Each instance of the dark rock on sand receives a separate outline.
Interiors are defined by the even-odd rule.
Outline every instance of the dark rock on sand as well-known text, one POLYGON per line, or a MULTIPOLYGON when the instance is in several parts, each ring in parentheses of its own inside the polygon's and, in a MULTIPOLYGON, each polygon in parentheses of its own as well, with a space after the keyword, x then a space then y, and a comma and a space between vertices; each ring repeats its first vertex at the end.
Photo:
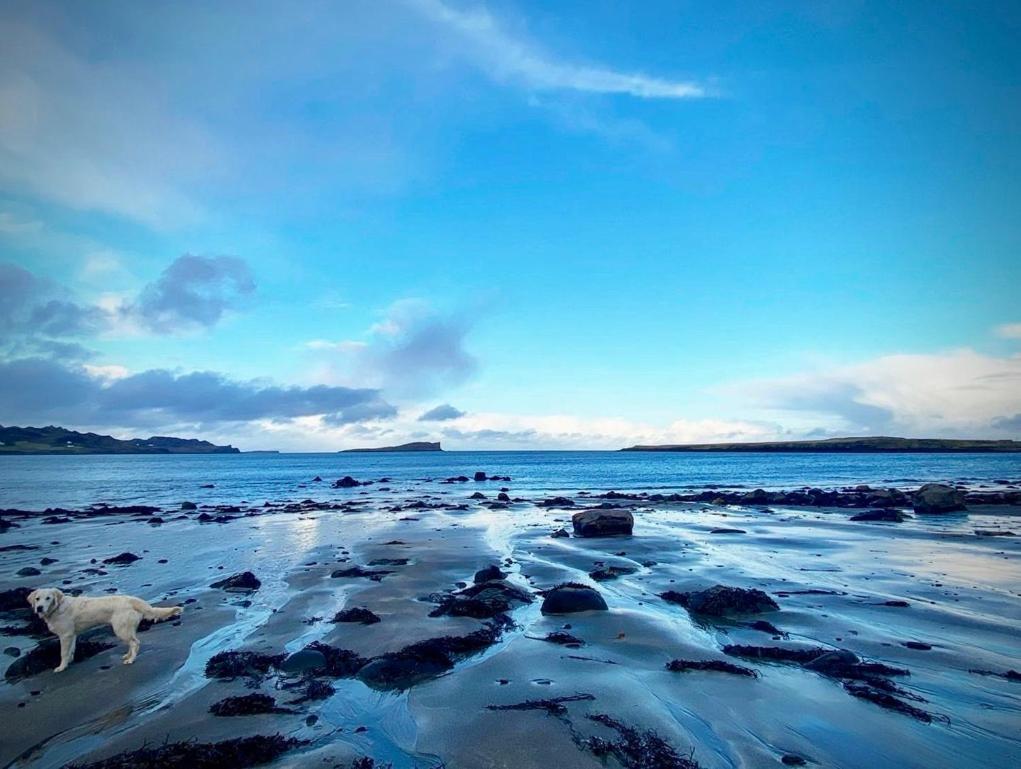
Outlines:
POLYGON ((748 533, 745 530, 734 528, 721 527, 712 529, 709 533, 714 535, 725 534, 744 534, 748 533))
POLYGON ((8 612, 27 608, 27 598, 32 589, 25 587, 18 587, 0 592, 0 612, 8 612))
POLYGON ((253 693, 248 695, 228 697, 213 704, 209 707, 209 712, 218 717, 230 717, 263 714, 282 713, 291 713, 291 711, 278 706, 275 699, 271 696, 259 693, 253 693))
POLYGON ((790 766, 803 766, 807 764, 807 760, 800 756, 792 754, 786 754, 781 758, 781 762, 785 765, 790 766))
POLYGON ((11 646, 4 648, 3 652, 5 655, 13 658, 17 658, 21 655, 21 651, 18 647, 11 646))
POLYGON ((606 611, 608 607, 605 601, 598 591, 591 587, 576 583, 564 583, 546 592, 541 609, 542 614, 563 614, 590 611, 606 611))
POLYGON ((86 764, 71 764, 68 769, 227 769, 244 769, 269 763, 290 750, 304 743, 296 739, 277 734, 269 736, 260 735, 209 743, 190 741, 167 743, 118 754, 102 760, 86 764))
POLYGON ((19 569, 16 575, 20 577, 25 577, 38 576, 42 574, 41 570, 35 567, 27 566, 19 569))
POLYGON ((894 522, 898 523, 906 520, 905 514, 893 508, 885 508, 881 509, 870 510, 851 516, 849 520, 857 522, 894 522))
MULTIPOLYGON (((14 661, 5 672, 5 679, 11 683, 39 674, 57 667, 60 661, 60 644, 56 638, 50 638, 43 641, 37 646, 14 661)), ((114 647, 114 643, 79 637, 75 649, 74 662, 80 662, 114 647)))
POLYGON ((588 572, 591 579, 598 581, 605 581, 614 580, 621 576, 629 575, 635 573, 636 569, 631 567, 611 566, 610 566, 588 572))
POLYGON ((569 538, 570 536, 569 532, 565 528, 560 528, 551 533, 551 538, 569 538))
POLYGON ((375 624, 381 621, 380 617, 364 607, 353 607, 355 608, 345 609, 337 612, 331 622, 338 623, 359 623, 365 625, 375 624))
POLYGON ((750 677, 757 677, 757 672, 751 669, 721 660, 694 661, 690 660, 676 659, 666 663, 666 669, 675 672, 706 671, 719 672, 750 677))
POLYGON ((181 503, 180 508, 181 510, 190 511, 198 509, 196 503, 189 501, 185 501, 181 503))
POLYGON ((486 481, 488 478, 487 473, 480 471, 475 472, 473 477, 474 481, 479 482, 486 481))
POLYGON ((571 507, 575 504, 573 500, 569 498, 558 496, 559 497, 548 498, 539 502, 537 506, 546 507, 571 507))
POLYGON ((777 610, 779 606, 767 594, 760 590, 716 585, 705 590, 690 592, 668 591, 660 595, 664 600, 684 606, 689 612, 709 616, 722 617, 738 614, 751 614, 777 610))
POLYGON ((912 502, 914 511, 919 514, 936 514, 966 510, 964 493, 946 484, 930 483, 922 486, 915 494, 912 502))
POLYGON ((350 476, 345 476, 337 480, 333 484, 333 488, 352 488, 364 485, 350 476))
POLYGON ((479 570, 475 573, 473 581, 477 584, 495 580, 502 580, 507 575, 496 565, 490 565, 479 570))
POLYGON ((127 565, 141 559, 139 558, 141 557, 129 552, 123 552, 115 556, 103 560, 103 564, 120 565, 127 565))
POLYGON ((228 592, 251 592, 259 589, 261 582, 251 571, 246 571, 241 573, 233 575, 222 580, 212 583, 210 587, 218 589, 222 589, 228 592))
POLYGON ((349 568, 334 570, 331 574, 331 578, 367 578, 373 581, 381 581, 385 576, 393 573, 393 570, 371 570, 365 569, 359 566, 349 567, 349 568))
POLYGON ((455 660, 478 653, 492 645, 499 639, 507 623, 495 622, 465 636, 446 636, 415 643, 398 651, 381 655, 369 661, 359 672, 357 677, 371 688, 382 690, 404 690, 416 684, 442 674, 453 668, 455 660))
POLYGON ((610 510, 600 509, 580 511, 572 516, 572 523, 575 534, 582 537, 597 537, 627 535, 632 535, 634 521, 632 513, 627 510, 614 509, 610 510))

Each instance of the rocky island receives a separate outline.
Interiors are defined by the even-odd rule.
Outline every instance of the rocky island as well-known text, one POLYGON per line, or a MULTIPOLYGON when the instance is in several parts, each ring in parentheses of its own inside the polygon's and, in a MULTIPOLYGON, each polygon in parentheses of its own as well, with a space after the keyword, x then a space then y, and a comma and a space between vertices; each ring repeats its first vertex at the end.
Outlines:
POLYGON ((30 427, 0 426, 0 453, 5 454, 214 454, 240 453, 238 449, 230 445, 220 446, 203 440, 161 436, 154 436, 149 438, 119 439, 106 435, 79 432, 52 425, 40 428, 30 427))
POLYGON ((873 437, 854 437, 813 440, 744 443, 687 444, 664 445, 638 445, 622 449, 621 451, 717 452, 824 453, 1021 453, 1021 441, 1005 440, 925 439, 877 436, 873 437))
POLYGON ((394 446, 381 447, 375 448, 360 448, 343 450, 339 453, 376 452, 405 452, 428 451, 443 451, 440 442, 411 442, 394 446))

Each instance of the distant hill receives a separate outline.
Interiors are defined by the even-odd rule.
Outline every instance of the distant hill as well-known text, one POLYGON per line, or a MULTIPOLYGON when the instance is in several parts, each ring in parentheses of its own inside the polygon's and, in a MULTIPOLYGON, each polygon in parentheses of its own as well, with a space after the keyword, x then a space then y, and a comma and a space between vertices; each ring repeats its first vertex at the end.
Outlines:
POLYGON ((78 432, 55 426, 39 427, 0 427, 0 454, 213 454, 240 453, 238 449, 231 446, 219 446, 203 440, 156 436, 145 439, 118 440, 112 436, 78 432))
POLYGON ((639 445, 626 448, 621 451, 708 452, 844 453, 1000 453, 1021 452, 1021 441, 1005 440, 977 440, 923 439, 888 437, 849 437, 818 440, 746 443, 687 444, 675 445, 639 445))
POLYGON ((406 452, 429 451, 443 451, 440 442, 412 442, 395 446, 374 448, 363 448, 343 450, 341 453, 368 452, 406 452))

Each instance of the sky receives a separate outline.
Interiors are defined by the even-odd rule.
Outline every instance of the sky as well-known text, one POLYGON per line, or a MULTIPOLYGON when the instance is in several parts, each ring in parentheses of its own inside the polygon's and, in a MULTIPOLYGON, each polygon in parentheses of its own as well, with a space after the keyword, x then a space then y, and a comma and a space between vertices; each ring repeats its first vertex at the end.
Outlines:
POLYGON ((846 435, 1021 438, 1021 47, 1021 7, 1011 3, 897 2, 778 2, 375 0, 338 2, 12 2, 0 9, 0 424, 60 425, 126 436, 191 435, 254 450, 316 451, 438 439, 448 449, 605 449, 636 444, 812 438, 846 435))

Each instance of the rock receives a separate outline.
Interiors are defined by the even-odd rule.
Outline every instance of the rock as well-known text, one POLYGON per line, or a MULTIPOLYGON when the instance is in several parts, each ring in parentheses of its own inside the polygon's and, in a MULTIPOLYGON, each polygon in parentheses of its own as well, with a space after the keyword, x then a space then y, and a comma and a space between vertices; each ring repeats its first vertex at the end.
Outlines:
POLYGON ((541 609, 542 614, 564 614, 588 611, 604 611, 608 609, 606 602, 597 590, 591 587, 575 583, 565 583, 550 590, 546 593, 541 609))
POLYGON ((502 580, 506 576, 497 565, 490 565, 476 572, 474 576, 474 583, 478 584, 495 580, 502 580))
POLYGON ((28 608, 27 598, 32 589, 26 587, 19 587, 8 590, 0 591, 0 612, 9 612, 28 608))
POLYGON ((285 658, 279 666, 282 671, 293 674, 298 674, 321 669, 326 668, 326 658, 324 654, 317 650, 306 648, 292 654, 285 658))
POLYGON ((141 557, 129 552, 123 552, 115 556, 103 560, 103 564, 123 565, 127 565, 141 559, 139 558, 141 557))
POLYGON ((21 652, 19 648, 14 646, 9 646, 4 649, 3 652, 6 656, 16 658, 20 656, 21 652))
POLYGON ((488 478, 486 472, 479 471, 474 473, 473 479, 477 482, 486 481, 488 478))
POLYGON ((946 484, 930 483, 922 486, 915 494, 913 500, 913 510, 919 514, 937 514, 965 510, 965 494, 946 484))
POLYGON ((476 492, 471 495, 470 499, 477 500, 487 499, 486 498, 486 497, 483 493, 479 492, 476 492))
POLYGON ((802 757, 794 754, 786 754, 781 758, 781 762, 785 765, 790 766, 803 766, 807 764, 807 760, 802 757))
POLYGON ((348 609, 342 610, 336 613, 332 621, 335 623, 359 623, 365 625, 375 624, 381 621, 380 617, 364 607, 355 607, 348 609))
POLYGON ((637 570, 631 567, 610 566, 589 572, 590 578, 597 581, 602 581, 615 580, 620 576, 634 574, 637 570))
POLYGON ((586 510, 575 513, 572 517, 572 523, 575 534, 582 537, 597 537, 627 535, 632 535, 634 521, 632 513, 626 510, 603 510, 586 510))
POLYGON ((557 497, 549 498, 541 501, 537 504, 542 507, 571 507, 575 505, 574 501, 569 498, 559 496, 557 497))
POLYGON ((343 478, 339 479, 333 483, 333 488, 353 488, 362 485, 361 483, 350 476, 344 476, 343 478))
POLYGON ((251 592, 259 589, 262 583, 250 570, 231 576, 222 580, 212 583, 210 587, 224 590, 228 592, 251 592))
POLYGON ((35 567, 27 566, 29 567, 23 567, 15 574, 20 577, 25 577, 38 576, 42 573, 41 570, 35 567))
POLYGON ((705 590, 684 593, 673 591, 667 591, 660 596, 665 600, 682 605, 691 613, 721 617, 736 614, 747 614, 778 610, 779 606, 767 594, 760 590, 716 585, 705 590))
POLYGON ((497 496, 497 500, 503 502, 511 502, 511 499, 507 493, 501 491, 497 496))
POLYGON ((196 503, 189 501, 183 501, 180 506, 180 509, 190 511, 198 509, 196 503))
POLYGON ((566 646, 570 648, 578 648, 584 645, 583 640, 565 631, 555 631, 547 634, 542 640, 554 644, 566 646))
POLYGON ((311 483, 312 482, 322 482, 322 480, 321 476, 317 475, 312 479, 311 483))
POLYGON ((882 508, 884 509, 869 510, 849 517, 851 521, 870 522, 902 522, 906 520, 906 516, 898 510, 891 508, 882 508))
POLYGON ((570 536, 569 532, 565 528, 561 528, 551 533, 551 538, 569 538, 570 536))

